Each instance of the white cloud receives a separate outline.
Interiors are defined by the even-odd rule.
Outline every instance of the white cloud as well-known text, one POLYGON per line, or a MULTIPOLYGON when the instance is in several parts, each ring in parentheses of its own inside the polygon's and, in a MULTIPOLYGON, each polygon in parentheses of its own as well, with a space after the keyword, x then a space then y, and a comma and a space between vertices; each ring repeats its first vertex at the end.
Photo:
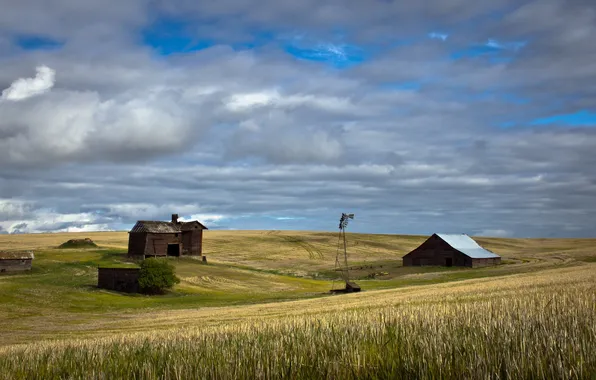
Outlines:
POLYGON ((229 97, 226 103, 227 108, 233 111, 238 112, 255 107, 259 107, 264 106, 271 104, 279 99, 279 94, 275 91, 263 91, 261 92, 257 92, 238 94, 233 95, 229 97))
POLYGON ((197 220, 202 223, 207 225, 208 228, 210 223, 216 225, 221 221, 226 218, 224 215, 218 214, 194 214, 189 217, 191 218, 185 219, 181 218, 181 220, 197 220))
POLYGON ((31 204, 21 200, 7 199, 0 199, 0 220, 10 220, 14 219, 21 218, 31 209, 31 204))
POLYGON ((201 213, 202 208, 194 204, 166 204, 158 205, 147 203, 122 203, 108 206, 110 216, 112 213, 128 219, 137 220, 158 220, 169 221, 172 214, 179 214, 179 221, 184 221, 197 220, 204 224, 216 224, 227 216, 221 214, 201 213))
POLYGON ((86 225, 78 226, 73 226, 62 229, 55 231, 56 232, 89 232, 110 231, 114 231, 114 230, 110 228, 108 224, 84 224, 86 225))
POLYGON ((14 81, 9 88, 2 91, 1 99, 16 101, 22 100, 48 92, 54 85, 55 81, 55 71, 44 65, 36 68, 37 73, 34 78, 21 78, 14 81))
POLYGON ((192 142, 192 137, 198 134, 204 125, 201 120, 197 120, 198 109, 183 101, 178 93, 157 88, 150 92, 139 92, 131 91, 106 99, 97 92, 64 90, 54 91, 46 96, 33 100, 33 106, 27 102, 0 102, 0 137, 3 133, 5 138, 0 138, 0 162, 4 161, 13 163, 28 164, 84 159, 103 158, 115 159, 130 158, 134 159, 137 155, 149 156, 177 150, 192 142))
POLYGON ((443 41, 446 41, 449 35, 444 33, 443 33, 432 32, 428 34, 428 37, 432 39, 439 39, 443 41))
POLYGON ((98 214, 86 212, 78 213, 61 213, 51 209, 36 207, 35 202, 17 199, 0 199, 0 231, 5 231, 8 233, 28 233, 51 232, 80 232, 103 231, 113 231, 109 224, 113 222, 113 219, 103 217, 98 214))
POLYGON ((492 48, 497 49, 505 49, 512 50, 516 51, 522 49, 526 44, 527 43, 523 41, 513 42, 504 43, 493 39, 489 39, 486 43, 485 45, 492 48))
POLYGON ((101 217, 92 213, 76 213, 62 214, 46 209, 37 209, 33 214, 21 219, 5 221, 0 221, 0 227, 10 233, 28 233, 51 232, 68 232, 91 231, 109 230, 107 224, 103 223, 99 224, 95 222, 101 217))
POLYGON ((202 210, 199 206, 192 204, 163 204, 159 205, 148 203, 120 203, 108 206, 109 212, 111 214, 116 214, 130 219, 139 220, 170 220, 172 214, 186 215, 191 214, 196 214, 202 210))
POLYGON ((355 106, 346 98, 342 98, 330 96, 306 94, 281 95, 277 90, 265 90, 265 91, 235 94, 227 98, 225 103, 227 109, 233 112, 242 112, 249 111, 255 108, 269 106, 290 108, 304 105, 330 112, 337 112, 354 111, 355 106))

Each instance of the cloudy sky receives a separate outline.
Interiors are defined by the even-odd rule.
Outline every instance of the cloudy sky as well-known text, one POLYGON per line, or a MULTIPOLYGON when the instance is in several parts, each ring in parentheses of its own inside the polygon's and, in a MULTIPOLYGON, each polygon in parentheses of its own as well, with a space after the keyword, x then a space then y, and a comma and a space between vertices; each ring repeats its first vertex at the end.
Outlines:
POLYGON ((492 236, 535 237, 596 236, 596 3, 591 0, 455 0, 397 1, 383 0, 275 1, 220 0, 216 1, 164 0, 0 0, 0 233, 128 229, 139 219, 167 220, 171 213, 200 220, 213 229, 294 229, 335 231, 341 211, 356 213, 350 231, 416 234, 445 232, 492 236))

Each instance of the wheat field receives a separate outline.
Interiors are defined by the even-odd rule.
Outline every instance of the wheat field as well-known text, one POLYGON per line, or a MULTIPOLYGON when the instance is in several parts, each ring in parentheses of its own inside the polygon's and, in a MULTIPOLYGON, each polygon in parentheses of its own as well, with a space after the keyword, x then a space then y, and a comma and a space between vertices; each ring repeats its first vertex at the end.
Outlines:
POLYGON ((286 378, 291 379, 330 378, 334 379, 369 378, 496 378, 529 379, 539 378, 580 379, 593 377, 596 373, 596 265, 538 274, 526 274, 500 279, 467 281, 451 286, 431 286, 357 294, 325 300, 294 301, 289 303, 189 312, 163 313, 139 322, 148 323, 152 320, 183 322, 180 327, 164 331, 159 329, 135 334, 115 334, 108 337, 11 346, 0 349, 0 378, 16 379, 91 378, 97 379, 126 378, 184 379, 189 378, 250 379, 286 378))
POLYGON ((0 321, 0 379, 177 379, 200 378, 236 379, 307 378, 349 379, 356 378, 527 379, 546 378, 569 379, 596 379, 596 266, 593 239, 476 239, 503 256, 505 265, 477 270, 433 268, 416 271, 399 266, 401 255, 423 241, 424 237, 377 235, 350 235, 355 266, 362 266, 362 293, 329 296, 328 261, 334 260, 334 234, 276 231, 210 232, 205 237, 205 248, 211 264, 204 266, 188 259, 174 262, 183 282, 169 295, 157 297, 137 297, 93 289, 94 264, 124 261, 125 233, 85 234, 101 246, 97 249, 67 251, 54 248, 72 235, 0 236, 0 249, 34 249, 38 266, 32 273, 0 277, 0 321), (367 271, 378 271, 380 265, 390 273, 386 279, 367 279, 367 271))

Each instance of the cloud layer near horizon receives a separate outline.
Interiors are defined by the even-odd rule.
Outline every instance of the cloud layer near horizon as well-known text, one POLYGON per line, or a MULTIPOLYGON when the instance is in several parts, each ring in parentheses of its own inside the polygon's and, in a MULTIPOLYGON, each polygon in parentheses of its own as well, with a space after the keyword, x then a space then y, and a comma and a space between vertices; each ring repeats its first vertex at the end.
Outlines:
POLYGON ((9 7, 0 17, 0 233, 124 229, 139 219, 167 219, 170 213, 204 218, 213 228, 334 229, 340 211, 356 212, 358 218, 351 227, 356 231, 402 233, 460 232, 500 236, 594 236, 592 222, 596 217, 596 86, 591 83, 596 71, 596 8, 592 2, 559 0, 516 2, 429 1, 416 4, 341 2, 266 2, 255 4, 232 0, 214 3, 133 1, 103 5, 61 3, 47 9, 42 1, 28 0, 9 7))

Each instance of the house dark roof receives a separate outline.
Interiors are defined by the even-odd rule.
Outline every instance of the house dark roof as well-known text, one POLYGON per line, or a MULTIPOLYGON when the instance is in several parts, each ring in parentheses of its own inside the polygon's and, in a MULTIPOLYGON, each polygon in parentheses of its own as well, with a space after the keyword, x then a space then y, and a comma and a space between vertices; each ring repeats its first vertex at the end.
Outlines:
POLYGON ((436 233, 437 236, 448 244, 453 248, 459 251, 467 256, 471 258, 496 258, 501 257, 494 253, 483 248, 471 238, 465 234, 442 234, 436 233))
POLYGON ((207 229, 207 227, 197 221, 184 222, 172 223, 174 222, 156 221, 138 221, 135 225, 130 232, 137 232, 160 233, 176 233, 198 229, 207 229))
POLYGON ((4 252, 0 251, 0 260, 10 260, 10 259, 14 260, 33 259, 35 255, 31 252, 16 251, 10 252, 4 252))

